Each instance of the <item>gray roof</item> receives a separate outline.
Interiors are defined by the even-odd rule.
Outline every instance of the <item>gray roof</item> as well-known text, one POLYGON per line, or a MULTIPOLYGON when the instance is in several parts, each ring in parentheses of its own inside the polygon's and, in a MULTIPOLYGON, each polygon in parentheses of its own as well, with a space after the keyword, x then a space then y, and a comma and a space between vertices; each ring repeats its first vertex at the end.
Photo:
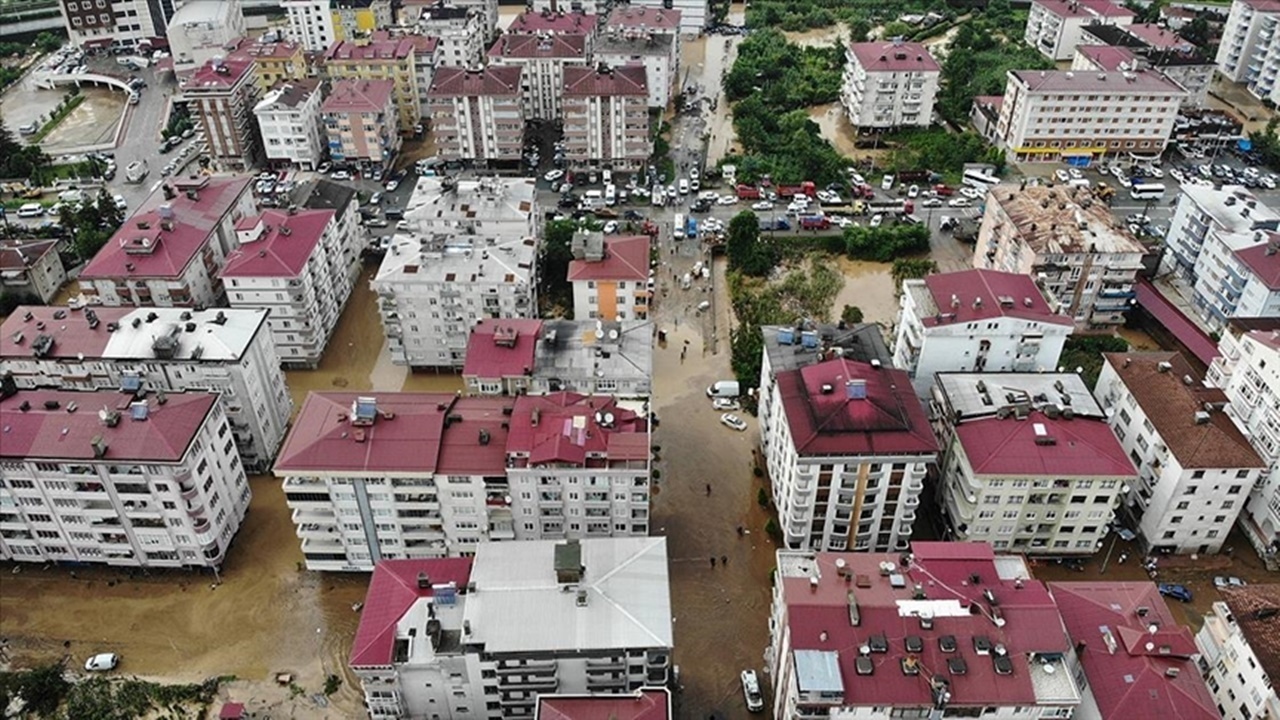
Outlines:
POLYGON ((793 655, 798 688, 801 692, 814 692, 843 693, 844 689, 839 665, 838 652, 813 650, 795 650, 793 655))
POLYGON ((534 376, 544 379, 561 379, 568 383, 578 379, 587 379, 594 374, 597 378, 617 381, 620 387, 643 383, 647 387, 652 374, 653 327, 651 321, 626 321, 605 324, 607 330, 618 329, 618 338, 616 342, 605 339, 597 339, 594 332, 596 325, 595 321, 545 320, 537 345, 534 366, 534 376))
POLYGON ((357 192, 353 189, 344 185, 321 178, 311 182, 302 184, 295 195, 299 206, 308 209, 333 209, 339 218, 344 214, 348 206, 357 197, 357 192))
POLYGON ((775 373, 797 369, 826 359, 820 351, 825 348, 839 348, 842 357, 868 363, 876 359, 887 367, 892 365, 892 356, 885 343, 880 327, 874 324, 860 324, 844 327, 837 325, 806 323, 801 327, 765 326, 761 327, 766 351, 769 356, 771 370, 775 373))
POLYGON ((470 578, 475 587, 467 596, 464 618, 472 633, 464 640, 469 645, 482 645, 487 653, 562 652, 625 649, 672 648, 673 639, 666 538, 640 537, 581 540, 582 580, 574 586, 558 584, 555 559, 559 541, 528 541, 479 544, 470 578), (579 603, 579 594, 585 593, 585 603, 579 603))
POLYGON ((1075 416, 1103 419, 1105 415, 1080 376, 1071 372, 1037 373, 981 373, 946 372, 937 374, 934 392, 952 422, 996 416, 1002 407, 1025 403, 1040 410, 1049 405, 1070 409, 1075 416))

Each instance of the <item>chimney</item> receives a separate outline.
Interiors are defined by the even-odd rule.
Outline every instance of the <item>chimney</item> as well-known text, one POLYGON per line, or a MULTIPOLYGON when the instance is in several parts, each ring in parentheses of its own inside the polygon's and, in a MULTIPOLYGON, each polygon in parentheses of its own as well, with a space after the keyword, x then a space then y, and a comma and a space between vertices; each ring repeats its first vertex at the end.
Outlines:
POLYGON ((430 578, 426 572, 419 572, 417 576, 417 587, 421 590, 429 589, 431 587, 430 578))
POLYGON ((581 581, 585 569, 582 563, 582 557, 581 546, 578 540, 572 539, 556 545, 554 549, 554 567, 558 584, 575 584, 581 581))
POLYGON ((865 400, 867 397, 867 391, 866 380, 862 379, 852 379, 845 382, 846 398, 852 400, 865 400))

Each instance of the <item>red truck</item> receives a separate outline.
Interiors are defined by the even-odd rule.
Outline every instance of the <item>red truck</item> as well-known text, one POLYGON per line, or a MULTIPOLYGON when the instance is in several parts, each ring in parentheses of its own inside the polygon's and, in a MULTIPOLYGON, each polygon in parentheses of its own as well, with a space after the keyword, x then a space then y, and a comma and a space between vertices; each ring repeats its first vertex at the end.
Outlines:
POLYGON ((852 197, 855 199, 860 199, 869 200, 874 198, 874 189, 868 184, 863 184, 859 185, 851 186, 852 197))
POLYGON ((939 196, 944 197, 951 196, 955 193, 955 189, 943 184, 938 184, 933 187, 934 192, 939 196))
POLYGON ((796 185, 779 185, 777 188, 777 195, 782 198, 789 198, 798 195, 807 195, 811 197, 816 196, 817 187, 815 183, 811 181, 805 181, 796 185))
POLYGON ((751 185, 740 184, 735 187, 737 196, 740 199, 751 200, 757 200, 761 198, 761 192, 759 188, 751 185))
POLYGON ((810 216, 801 216, 800 221, 801 228, 807 230, 825 230, 830 228, 831 224, 830 220, 825 216, 814 215, 810 216))

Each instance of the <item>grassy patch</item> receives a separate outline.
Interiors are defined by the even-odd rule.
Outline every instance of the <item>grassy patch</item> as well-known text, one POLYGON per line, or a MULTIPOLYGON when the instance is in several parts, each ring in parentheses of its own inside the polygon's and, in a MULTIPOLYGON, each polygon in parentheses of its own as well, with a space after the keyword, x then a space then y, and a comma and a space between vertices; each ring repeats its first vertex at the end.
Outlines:
POLYGON ((1075 372, 1079 367, 1081 376, 1090 390, 1095 387, 1103 364, 1102 353, 1125 352, 1129 349, 1129 343, 1121 337, 1104 335, 1072 335, 1065 341, 1059 364, 1068 372, 1075 372))

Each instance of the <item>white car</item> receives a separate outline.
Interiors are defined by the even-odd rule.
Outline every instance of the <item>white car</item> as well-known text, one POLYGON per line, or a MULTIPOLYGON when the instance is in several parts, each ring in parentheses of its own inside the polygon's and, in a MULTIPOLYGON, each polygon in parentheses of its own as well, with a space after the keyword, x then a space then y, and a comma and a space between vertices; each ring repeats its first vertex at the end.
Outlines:
POLYGON ((1062 168, 1055 170, 1054 175, 1056 179, 1060 182, 1065 183, 1069 181, 1071 177, 1067 170, 1062 168))
POLYGON ((678 193, 681 195, 687 195, 690 189, 690 185, 688 179, 682 178, 679 180, 678 193))
POLYGON ((113 200, 117 208, 121 210, 126 210, 128 205, 126 200, 123 195, 117 194, 113 196, 113 200))
POLYGON ((402 232, 407 232, 411 231, 411 227, 407 220, 399 220, 396 225, 396 230, 402 232))
POLYGON ((882 179, 881 188, 886 191, 891 190, 893 186, 896 178, 892 175, 885 175, 882 179))
POLYGON ((713 409, 717 411, 731 411, 740 409, 740 404, 736 399, 730 398, 715 398, 713 401, 713 409))
POLYGON ((34 217, 41 217, 45 212, 44 207, 38 203, 26 203, 21 206, 16 214, 21 218, 34 217))
POLYGON ((1071 179, 1082 179, 1083 175, 1082 171, 1077 168, 1072 167, 1067 169, 1067 171, 1071 179))
POLYGON ((720 419, 721 423, 737 431, 745 431, 748 427, 746 422, 738 416, 731 413, 724 413, 720 419))
POLYGON ((716 201, 718 205, 732 205, 737 204, 738 200, 737 196, 731 195, 720 195, 716 201))
POLYGON ((602 231, 606 234, 613 234, 617 232, 620 224, 616 221, 608 221, 604 226, 602 231))
POLYGON ((692 191, 697 192, 700 188, 700 182, 696 177, 690 180, 689 186, 692 191))
POLYGON ((348 181, 352 179, 351 175, 348 171, 344 170, 339 170, 332 173, 331 178, 338 181, 348 181))
POLYGON ((935 207, 940 207, 943 205, 943 201, 937 197, 932 197, 926 199, 921 202, 921 206, 926 208, 935 207))
POLYGON ((794 201, 787 206, 787 213, 797 214, 805 212, 808 207, 807 203, 802 203, 794 201))
POLYGON ((1154 167, 1147 168, 1145 171, 1148 176, 1158 179, 1163 179, 1164 173, 1160 168, 1152 166, 1154 167))
POLYGON ((970 199, 963 197, 955 198, 948 201, 948 206, 953 207, 969 207, 971 203, 970 199))
POLYGON ((754 670, 748 669, 741 672, 741 680, 744 696, 748 711, 754 713, 763 711, 764 707, 764 700, 758 678, 754 670))
POLYGON ((920 189, 918 185, 914 184, 908 187, 908 192, 907 194, 909 198, 915 198, 919 196, 920 189))
POLYGON ((700 173, 697 168, 693 168, 689 170, 690 180, 698 180, 700 177, 700 173))
POLYGON ((101 653, 88 658, 85 664, 84 669, 89 672, 104 672, 112 670, 118 666, 120 658, 116 653, 101 653))
POLYGON ((842 228, 852 227, 854 223, 850 218, 843 216, 833 216, 831 219, 833 223, 842 228))
POLYGON ((871 219, 869 225, 871 227, 878 227, 882 225, 884 218, 883 214, 875 214, 871 219))
POLYGON ((554 183, 559 180, 564 176, 564 171, 559 169, 552 169, 545 174, 544 178, 547 182, 554 183))
POLYGON ((757 211, 768 211, 773 209, 774 207, 773 203, 766 200, 762 200, 752 204, 751 209, 757 211))
POLYGON ((400 181, 394 180, 390 180, 385 184, 385 188, 386 192, 394 192, 398 187, 400 181))

